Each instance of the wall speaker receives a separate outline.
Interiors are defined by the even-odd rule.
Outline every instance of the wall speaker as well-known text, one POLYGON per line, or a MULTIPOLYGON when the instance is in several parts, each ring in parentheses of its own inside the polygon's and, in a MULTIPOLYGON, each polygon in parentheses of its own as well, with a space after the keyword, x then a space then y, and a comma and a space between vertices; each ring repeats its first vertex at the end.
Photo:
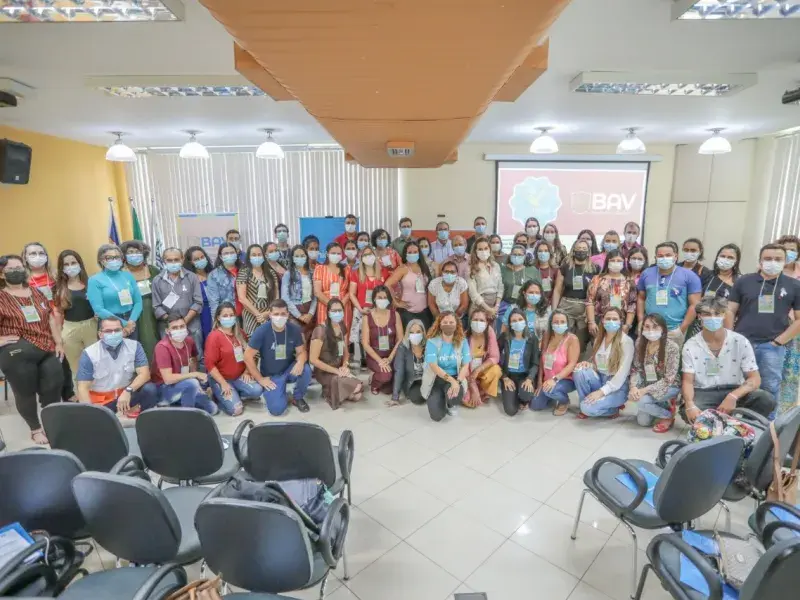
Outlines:
POLYGON ((0 183, 7 184, 27 184, 29 181, 32 153, 32 149, 28 146, 22 143, 13 141, 3 138, 0 142, 0 183))

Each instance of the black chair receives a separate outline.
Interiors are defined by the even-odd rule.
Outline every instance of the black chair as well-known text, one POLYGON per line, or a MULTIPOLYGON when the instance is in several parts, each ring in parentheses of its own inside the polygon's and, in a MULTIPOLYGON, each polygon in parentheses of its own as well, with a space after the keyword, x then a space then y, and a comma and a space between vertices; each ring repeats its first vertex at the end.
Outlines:
POLYGON ((213 418, 203 410, 192 408, 167 408, 144 412, 137 418, 136 427, 142 458, 146 467, 161 477, 162 481, 176 484, 209 485, 225 482, 239 470, 240 466, 234 452, 231 436, 221 436, 213 418))
POLYGON ((37 536, 33 544, 9 558, 0 570, 0 598, 7 597, 57 597, 79 573, 87 574, 85 570, 81 569, 85 556, 76 549, 73 541, 57 536, 37 536))
POLYGON ((78 457, 87 470, 94 471, 109 472, 118 461, 129 455, 140 455, 135 429, 131 428, 123 428, 115 414, 105 406, 80 403, 56 403, 45 407, 41 413, 42 424, 49 441, 51 448, 68 451, 78 457))
POLYGON ((194 518, 197 508, 211 490, 199 487, 172 487, 162 491, 152 484, 143 472, 144 466, 139 457, 126 457, 109 473, 89 472, 76 476, 72 483, 74 494, 92 537, 102 546, 116 556, 137 564, 162 564, 167 563, 188 564, 201 559, 199 540, 194 525, 194 518), (132 464, 138 468, 140 477, 120 474, 132 464))
POLYGON ((585 488, 581 495, 571 538, 575 539, 586 494, 592 495, 603 507, 616 516, 629 532, 633 542, 632 598, 636 589, 638 548, 637 537, 633 527, 652 530, 670 527, 677 531, 686 527, 713 508, 719 501, 732 480, 744 446, 743 440, 736 438, 718 438, 685 446, 676 451, 663 470, 651 463, 639 460, 624 460, 612 457, 600 458, 584 476, 585 488), (652 505, 645 500, 648 493, 648 482, 639 469, 649 472, 657 478, 653 491, 652 505), (628 474, 635 487, 634 492, 617 478, 628 474))
POLYGON ((761 504, 749 518, 748 523, 753 532, 761 538, 768 536, 773 537, 778 541, 782 541, 796 537, 800 537, 800 508, 784 503, 768 501, 761 504), (781 518, 788 513, 788 521, 781 518))
POLYGON ((73 479, 84 472, 84 466, 73 454, 60 450, 33 449, 0 454, 0 527, 17 521, 28 531, 43 530, 54 536, 59 536, 73 540, 84 539, 89 536, 84 518, 73 494, 71 486, 73 479))
POLYGON ((205 559, 209 568, 222 576, 226 583, 251 591, 247 593, 235 593, 224 597, 242 600, 292 600, 284 596, 273 595, 320 585, 320 598, 324 597, 327 578, 342 556, 349 522, 349 505, 338 497, 330 507, 322 526, 318 541, 312 540, 304 524, 295 511, 279 505, 231 499, 213 498, 202 503, 197 512, 196 523, 205 559))

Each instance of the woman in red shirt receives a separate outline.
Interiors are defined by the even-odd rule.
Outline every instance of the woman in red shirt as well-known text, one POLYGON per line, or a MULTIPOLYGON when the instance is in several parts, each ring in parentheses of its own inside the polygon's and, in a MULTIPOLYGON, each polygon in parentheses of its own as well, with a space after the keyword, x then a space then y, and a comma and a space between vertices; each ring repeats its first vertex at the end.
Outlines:
POLYGON ((49 443, 39 421, 36 399, 38 394, 39 404, 43 407, 60 401, 64 374, 60 360, 64 360, 64 352, 60 335, 60 330, 46 297, 37 289, 28 285, 28 273, 25 268, 22 257, 15 255, 0 256, 0 367, 13 390, 17 409, 31 430, 31 438, 36 444, 43 445, 49 443))
POLYGON ((374 305, 373 298, 374 289, 383 284, 389 275, 388 269, 377 264, 377 257, 373 248, 367 245, 362 251, 361 258, 357 267, 350 270, 349 277, 349 295, 353 310, 353 316, 350 337, 350 343, 359 343, 361 339, 361 325, 363 317, 369 314, 374 305))
POLYGON ((247 345, 238 324, 234 304, 224 300, 217 308, 214 318, 214 327, 207 337, 205 344, 205 363, 214 397, 221 409, 230 416, 239 416, 243 411, 242 398, 259 398, 263 392, 263 388, 247 373, 244 358, 244 351, 247 345))

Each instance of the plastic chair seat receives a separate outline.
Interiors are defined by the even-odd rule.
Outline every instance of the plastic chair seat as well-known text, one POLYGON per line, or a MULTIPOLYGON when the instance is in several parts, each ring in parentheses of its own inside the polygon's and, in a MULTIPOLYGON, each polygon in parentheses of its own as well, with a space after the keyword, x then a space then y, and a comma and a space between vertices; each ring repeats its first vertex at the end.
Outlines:
POLYGON ((139 445, 136 431, 134 427, 124 428, 125 435, 128 441, 129 450, 127 454, 141 457, 141 451, 139 445))
MULTIPOLYGON (((779 528, 773 533, 773 543, 777 543, 798 537, 800 534, 794 532, 790 530, 779 528)), ((748 519, 748 524, 750 528, 754 533, 758 533, 756 522, 756 513, 752 513, 748 519)), ((765 516, 764 523, 765 527, 770 524, 779 520, 772 512, 768 511, 765 516)))
POLYGON ((174 487, 163 490, 164 496, 175 512, 181 527, 181 538, 175 560, 178 564, 188 564, 201 558, 202 554, 198 534, 195 527, 194 520, 197 509, 201 503, 212 490, 195 486, 190 487, 174 487))
MULTIPOLYGON (((223 434, 222 438, 228 446, 224 451, 223 462, 222 466, 215 472, 209 475, 197 478, 192 480, 195 485, 214 485, 226 482, 238 472, 241 468, 233 450, 232 436, 223 434)), ((180 480, 167 477, 162 477, 163 481, 169 483, 178 484, 180 480)))
MULTIPOLYGON (((131 600, 149 577, 155 573, 158 567, 126 567, 106 571, 98 572, 77 580, 57 597, 61 600, 131 600)), ((159 600, 180 587, 180 582, 176 573, 172 572, 165 577, 150 596, 148 600, 159 600)))

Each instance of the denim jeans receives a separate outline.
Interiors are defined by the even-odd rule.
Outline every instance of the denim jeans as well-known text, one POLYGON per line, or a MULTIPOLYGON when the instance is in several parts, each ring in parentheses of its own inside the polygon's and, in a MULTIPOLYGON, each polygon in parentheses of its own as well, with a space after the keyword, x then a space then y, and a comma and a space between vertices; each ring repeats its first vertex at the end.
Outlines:
POLYGON ((639 425, 646 427, 652 426, 655 419, 668 419, 674 416, 670 409, 670 402, 676 398, 680 392, 680 387, 669 387, 667 391, 663 396, 655 397, 650 394, 643 395, 639 400, 638 404, 637 421, 639 425))
POLYGON ((608 417, 617 413, 619 407, 626 403, 629 387, 627 380, 622 388, 607 395, 594 402, 586 402, 586 396, 600 389, 609 379, 608 375, 598 373, 593 369, 582 369, 574 371, 573 376, 580 401, 580 409, 583 414, 590 417, 608 417))
MULTIPOLYGON (((156 406, 159 400, 159 395, 157 386, 150 381, 131 394, 130 405, 131 408, 139 407, 142 411, 147 410, 156 406)), ((117 399, 104 405, 107 408, 116 413, 117 409, 117 399)))
POLYGON ((232 380, 226 380, 231 388, 231 398, 224 398, 221 387, 217 381, 210 377, 209 378, 210 385, 215 399, 220 408, 227 414, 233 416, 236 410, 242 403, 241 398, 259 398, 262 394, 264 390, 256 381, 246 382, 239 378, 232 380))
POLYGON ((285 372, 275 375, 267 375, 276 386, 274 390, 268 390, 264 387, 262 395, 264 399, 267 410, 274 416, 280 416, 286 411, 289 402, 286 388, 288 383, 296 383, 293 394, 294 400, 303 399, 310 383, 312 375, 311 369, 308 363, 305 364, 303 370, 299 376, 295 376, 291 374, 291 370, 295 367, 295 363, 292 363, 285 372))
POLYGON ((765 390, 771 393, 773 397, 777 398, 778 396, 783 370, 783 365, 786 351, 786 347, 782 346, 778 346, 769 342, 754 345, 755 356, 761 378, 761 389, 765 390))
POLYGON ((529 410, 538 411, 546 409, 551 402, 555 401, 556 404, 569 404, 569 393, 576 389, 573 380, 569 379, 563 379, 558 381, 554 387, 548 393, 542 388, 538 394, 532 399, 529 405, 529 410))
POLYGON ((211 400, 203 389, 199 380, 193 378, 191 379, 186 379, 174 384, 168 384, 164 383, 159 386, 159 390, 161 401, 170 404, 180 403, 180 407, 197 408, 204 410, 214 416, 219 410, 216 404, 211 400))

